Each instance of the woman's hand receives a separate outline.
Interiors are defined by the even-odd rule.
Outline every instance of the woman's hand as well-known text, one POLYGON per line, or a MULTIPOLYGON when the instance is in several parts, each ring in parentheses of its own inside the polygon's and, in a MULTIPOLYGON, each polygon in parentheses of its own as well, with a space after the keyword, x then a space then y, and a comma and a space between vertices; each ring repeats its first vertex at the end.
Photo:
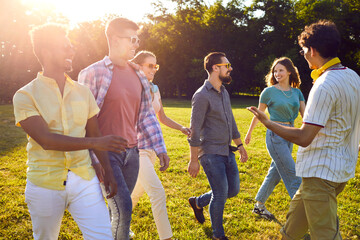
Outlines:
POLYGON ((247 133, 244 140, 245 140, 245 144, 249 144, 251 140, 251 133, 247 133))
POLYGON ((181 132, 189 137, 191 136, 191 129, 187 128, 183 126, 182 127, 180 130, 181 132))

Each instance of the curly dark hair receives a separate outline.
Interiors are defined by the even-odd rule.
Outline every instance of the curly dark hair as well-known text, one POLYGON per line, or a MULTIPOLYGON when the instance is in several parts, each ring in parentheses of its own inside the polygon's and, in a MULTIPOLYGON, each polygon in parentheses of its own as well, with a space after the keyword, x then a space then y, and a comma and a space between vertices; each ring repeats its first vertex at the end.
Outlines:
POLYGON ((53 47, 52 43, 56 40, 55 39, 67 36, 68 32, 68 31, 65 25, 54 23, 48 23, 38 26, 32 28, 29 32, 34 53, 41 65, 43 64, 43 58, 42 60, 41 50, 44 49, 50 49, 50 51, 53 47))
POLYGON ((341 41, 340 35, 338 30, 336 26, 332 21, 326 20, 321 20, 317 22, 305 27, 304 31, 298 36, 298 42, 301 47, 305 47, 309 48, 311 47, 315 49, 319 52, 320 56, 324 58, 333 58, 337 56, 337 52, 339 48, 341 41))

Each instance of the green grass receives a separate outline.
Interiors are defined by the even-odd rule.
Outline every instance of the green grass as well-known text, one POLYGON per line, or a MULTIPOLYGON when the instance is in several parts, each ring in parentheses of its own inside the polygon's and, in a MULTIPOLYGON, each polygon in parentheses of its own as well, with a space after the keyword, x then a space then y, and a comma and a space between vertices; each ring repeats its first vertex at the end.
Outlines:
MULTIPOLYGON (((277 218, 279 222, 260 219, 251 213, 254 203, 254 198, 269 167, 270 159, 265 147, 265 129, 260 123, 254 131, 251 144, 246 147, 250 158, 246 164, 238 162, 241 183, 240 192, 237 196, 227 201, 224 213, 224 225, 226 234, 232 239, 280 239, 279 229, 284 222, 289 205, 290 199, 283 184, 279 184, 267 202, 267 207, 277 218)), ((22 130, 14 126, 14 119, 11 105, 1 105, 0 110, 0 183, 1 200, 0 217, 0 239, 32 239, 32 234, 30 217, 24 199, 24 190, 26 178, 26 137, 22 130)), ((178 131, 162 126, 164 136, 171 162, 169 169, 165 173, 157 172, 166 190, 168 212, 175 239, 210 239, 212 235, 211 226, 207 207, 205 213, 206 222, 202 225, 197 223, 187 201, 190 196, 199 195, 210 190, 205 174, 202 170, 196 179, 191 178, 186 170, 189 157, 189 148, 185 136, 178 131)), ((338 213, 340 218, 341 232, 344 239, 360 239, 360 198, 359 194, 360 184, 360 167, 358 163, 356 176, 349 181, 345 189, 338 199, 338 213)), ((152 216, 149 198, 145 194, 140 200, 133 212, 132 229, 136 235, 136 239, 158 239, 156 228, 152 216)), ((244 107, 257 104, 257 98, 244 97, 233 101, 233 111, 243 139, 251 120, 252 116, 244 107)), ((165 111, 168 116, 182 124, 188 126, 191 112, 190 101, 178 100, 164 100, 165 111)), ((67 211, 64 216, 59 239, 81 239, 81 233, 67 211)), ((297 147, 295 145, 293 153, 295 158, 297 147)), ((301 122, 299 118, 295 125, 300 126, 301 122)), ((160 166, 157 162, 156 169, 160 166)))

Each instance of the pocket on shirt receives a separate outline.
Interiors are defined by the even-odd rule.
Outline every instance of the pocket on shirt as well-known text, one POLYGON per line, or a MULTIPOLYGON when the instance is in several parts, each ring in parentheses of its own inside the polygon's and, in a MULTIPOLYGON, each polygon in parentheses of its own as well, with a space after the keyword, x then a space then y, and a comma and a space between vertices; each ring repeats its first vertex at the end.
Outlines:
POLYGON ((88 117, 88 109, 86 105, 85 101, 72 101, 71 104, 72 109, 73 117, 74 122, 79 125, 86 125, 86 124, 88 117))

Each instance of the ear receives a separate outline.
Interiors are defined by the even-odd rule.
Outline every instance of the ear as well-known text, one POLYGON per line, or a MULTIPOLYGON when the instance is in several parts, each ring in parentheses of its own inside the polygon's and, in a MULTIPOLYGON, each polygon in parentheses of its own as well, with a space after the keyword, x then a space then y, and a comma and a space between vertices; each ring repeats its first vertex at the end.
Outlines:
POLYGON ((310 50, 311 57, 313 57, 317 55, 318 55, 318 53, 316 49, 312 47, 311 46, 309 50, 310 50))
POLYGON ((218 66, 214 64, 212 67, 213 72, 217 72, 219 68, 218 66))

